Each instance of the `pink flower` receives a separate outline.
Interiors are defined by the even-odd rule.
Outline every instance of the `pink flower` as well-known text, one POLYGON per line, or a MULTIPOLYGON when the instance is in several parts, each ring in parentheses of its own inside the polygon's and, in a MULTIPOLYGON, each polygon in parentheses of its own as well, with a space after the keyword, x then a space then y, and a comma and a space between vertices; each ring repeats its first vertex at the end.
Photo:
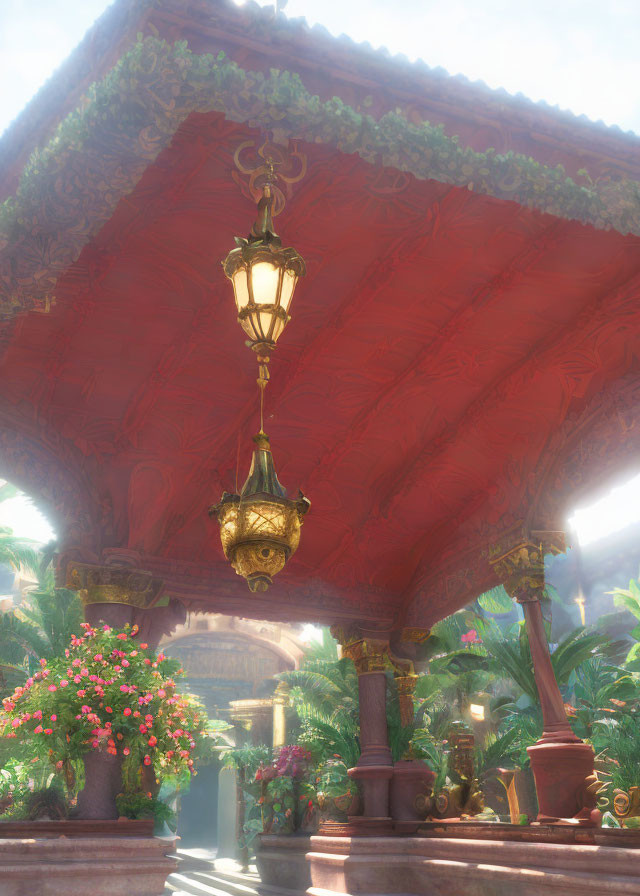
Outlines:
POLYGON ((57 719, 57 715, 54 713, 55 714, 51 714, 50 719, 51 717, 51 721, 56 721, 57 719))
POLYGON ((89 672, 87 668, 82 668, 80 674, 84 677, 85 677, 89 675, 89 672))
POLYGON ((143 762, 147 766, 151 764, 151 759, 149 755, 145 755, 143 762))
POLYGON ((98 653, 99 654, 94 655, 94 660, 97 661, 101 661, 103 658, 102 654, 98 653))
POLYGON ((41 658, 39 662, 41 667, 43 668, 46 667, 47 663, 46 659, 42 658, 41 658))
POLYGON ((125 633, 118 633, 117 638, 117 639, 122 640, 127 640, 127 634, 125 633))
POLYGON ((12 720, 12 727, 16 728, 20 726, 21 725, 21 721, 17 718, 12 720))
POLYGON ((115 665, 114 667, 114 671, 119 672, 121 671, 121 666, 119 665, 115 665))
POLYGON ((157 738, 153 735, 149 738, 148 742, 149 746, 155 746, 157 743, 157 738))
POLYGON ((79 689, 77 693, 78 696, 81 697, 85 696, 86 692, 86 690, 84 689, 79 689))
POLYGON ((102 629, 104 632, 108 632, 111 630, 110 626, 105 624, 102 629))
POLYGON ((158 695, 160 698, 164 698, 166 695, 166 691, 163 689, 159 689, 158 691, 158 695))
POLYGON ((123 714, 126 716, 130 716, 132 712, 130 708, 128 707, 123 710, 123 714))
POLYGON ((127 659, 123 659, 122 662, 122 666, 124 667, 128 667, 130 664, 128 660, 127 659))
POLYGON ((48 729, 44 729, 44 733, 47 735, 51 735, 53 732, 51 728, 46 728, 48 729))
POLYGON ((77 675, 75 675, 73 679, 74 683, 76 683, 76 684, 81 682, 81 676, 77 675))
POLYGON ((37 734, 42 733, 43 730, 42 725, 39 725, 35 727, 34 732, 35 733, 37 734))
POLYGON ((33 714, 33 718, 38 719, 42 719, 42 711, 38 709, 33 714))
POLYGON ((127 756, 130 754, 130 748, 126 747, 123 749, 123 753, 126 757, 127 756))
POLYGON ((63 678, 60 682, 60 687, 63 688, 67 687, 69 683, 68 680, 64 679, 63 678))
POLYGON ((475 629, 471 629, 465 634, 461 636, 461 642, 468 644, 475 644, 482 643, 475 629))
POLYGON ((139 729, 142 734, 146 733, 147 731, 148 730, 146 725, 144 724, 140 724, 139 729))
POLYGON ((48 686, 48 690, 51 692, 55 692, 57 689, 56 685, 52 684, 48 686))
POLYGON ((84 714, 89 714, 91 713, 91 709, 92 708, 87 705, 83 705, 81 708, 81 712, 84 714))

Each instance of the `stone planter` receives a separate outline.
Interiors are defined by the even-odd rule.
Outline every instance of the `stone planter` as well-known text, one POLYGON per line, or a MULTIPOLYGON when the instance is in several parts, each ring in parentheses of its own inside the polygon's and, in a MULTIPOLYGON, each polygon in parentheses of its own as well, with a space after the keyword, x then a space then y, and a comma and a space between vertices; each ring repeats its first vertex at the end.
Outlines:
POLYGON ((119 814, 116 805, 115 797, 122 791, 122 771, 123 757, 119 755, 114 756, 102 751, 94 750, 83 757, 85 776, 85 786, 78 796, 76 817, 80 819, 117 819, 119 814))
POLYGON ((409 828, 416 829, 425 816, 419 803, 424 804, 432 790, 435 774, 422 760, 400 760, 394 764, 390 788, 390 808, 391 816, 396 826, 400 825, 407 833, 409 828))
POLYGON ((539 808, 538 820, 542 821, 562 819, 578 818, 584 824, 599 824, 600 812, 596 808, 596 798, 586 790, 595 779, 593 771, 594 763, 594 752, 590 745, 581 742, 575 743, 539 743, 527 748, 535 781, 539 808))
POLYGON ((320 823, 333 822, 339 822, 346 823, 350 816, 358 816, 360 809, 360 795, 356 792, 352 792, 347 789, 343 794, 331 795, 324 793, 318 793, 318 805, 320 812, 320 823))
POLYGON ((311 885, 310 869, 307 854, 310 849, 311 837, 302 835, 283 837, 264 834, 257 837, 256 862, 262 886, 285 894, 294 893, 298 896, 302 896, 311 885))
POLYGON ((22 835, 0 838, 0 893, 4 896, 117 896, 162 896, 167 876, 177 868, 177 862, 167 855, 175 849, 175 840, 162 840, 149 836, 140 836, 121 822, 103 823, 100 830, 88 833, 96 824, 88 821, 84 837, 80 821, 48 823, 34 822, 22 835), (58 827, 58 836, 52 829, 58 827))

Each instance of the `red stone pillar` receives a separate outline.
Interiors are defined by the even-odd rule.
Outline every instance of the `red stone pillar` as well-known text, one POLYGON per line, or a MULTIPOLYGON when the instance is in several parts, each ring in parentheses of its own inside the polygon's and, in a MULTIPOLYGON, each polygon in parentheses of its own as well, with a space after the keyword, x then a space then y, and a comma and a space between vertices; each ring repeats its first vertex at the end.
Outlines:
POLYGON ((186 610, 178 600, 165 598, 163 580, 135 567, 136 555, 131 552, 113 551, 106 558, 105 563, 100 565, 70 561, 66 569, 66 587, 77 592, 84 604, 85 618, 91 625, 107 624, 115 628, 122 628, 126 625, 138 626, 138 638, 155 650, 163 636, 169 634, 186 619, 186 610))
POLYGON ((388 740, 386 712, 386 678, 385 671, 387 663, 388 642, 374 637, 347 636, 332 629, 342 644, 343 655, 353 659, 358 675, 359 697, 360 743, 361 755, 355 768, 349 770, 349 775, 359 782, 362 790, 364 806, 362 815, 351 819, 352 823, 382 832, 392 829, 389 811, 389 785, 394 770, 388 740))
MULTIPOLYGON (((599 784, 594 768, 594 750, 573 733, 567 717, 562 696, 553 669, 544 624, 540 599, 545 587, 544 570, 544 553, 558 552, 558 541, 552 539, 535 542, 524 539, 509 547, 498 545, 491 551, 491 561, 509 594, 522 604, 536 682, 543 718, 543 734, 537 743, 528 749, 536 786, 539 808, 538 821, 555 821, 565 819, 576 819, 583 825, 599 825, 601 814, 596 807, 599 784)), ((562 533, 543 533, 548 536, 562 533)))

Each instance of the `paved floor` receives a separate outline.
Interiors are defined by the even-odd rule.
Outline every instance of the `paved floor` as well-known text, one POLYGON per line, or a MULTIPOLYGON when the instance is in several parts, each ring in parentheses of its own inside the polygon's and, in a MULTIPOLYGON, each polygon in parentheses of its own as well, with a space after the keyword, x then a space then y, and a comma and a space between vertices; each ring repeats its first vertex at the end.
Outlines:
POLYGON ((180 849, 176 852, 179 863, 178 871, 168 877, 164 896, 258 896, 257 887, 260 881, 255 866, 251 866, 248 872, 242 872, 238 863, 230 859, 217 859, 215 850, 197 849, 180 849))

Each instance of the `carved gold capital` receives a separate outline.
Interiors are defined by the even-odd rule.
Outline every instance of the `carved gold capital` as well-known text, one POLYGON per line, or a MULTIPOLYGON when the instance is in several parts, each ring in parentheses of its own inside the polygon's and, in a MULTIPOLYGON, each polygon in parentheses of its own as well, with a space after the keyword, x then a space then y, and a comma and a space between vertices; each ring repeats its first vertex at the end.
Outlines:
POLYGON ((511 533, 489 549, 489 561, 508 594, 519 602, 538 601, 545 586, 545 555, 561 553, 565 550, 564 534, 560 532, 531 532, 528 537, 521 532, 517 538, 512 537, 515 533, 511 533))
POLYGON ((66 587, 77 592, 85 605, 100 603, 122 604, 142 609, 148 609, 157 604, 162 594, 164 585, 161 579, 155 578, 149 573, 118 566, 101 566, 72 562, 67 566, 66 587))
POLYGON ((389 644, 386 640, 364 637, 356 627, 348 628, 337 626, 331 626, 331 633, 342 646, 342 655, 349 658, 354 662, 358 674, 374 672, 384 672, 388 663, 389 644))
POLYGON ((419 676, 414 673, 410 674, 395 675, 395 681, 397 688, 399 697, 410 697, 413 695, 419 676))

